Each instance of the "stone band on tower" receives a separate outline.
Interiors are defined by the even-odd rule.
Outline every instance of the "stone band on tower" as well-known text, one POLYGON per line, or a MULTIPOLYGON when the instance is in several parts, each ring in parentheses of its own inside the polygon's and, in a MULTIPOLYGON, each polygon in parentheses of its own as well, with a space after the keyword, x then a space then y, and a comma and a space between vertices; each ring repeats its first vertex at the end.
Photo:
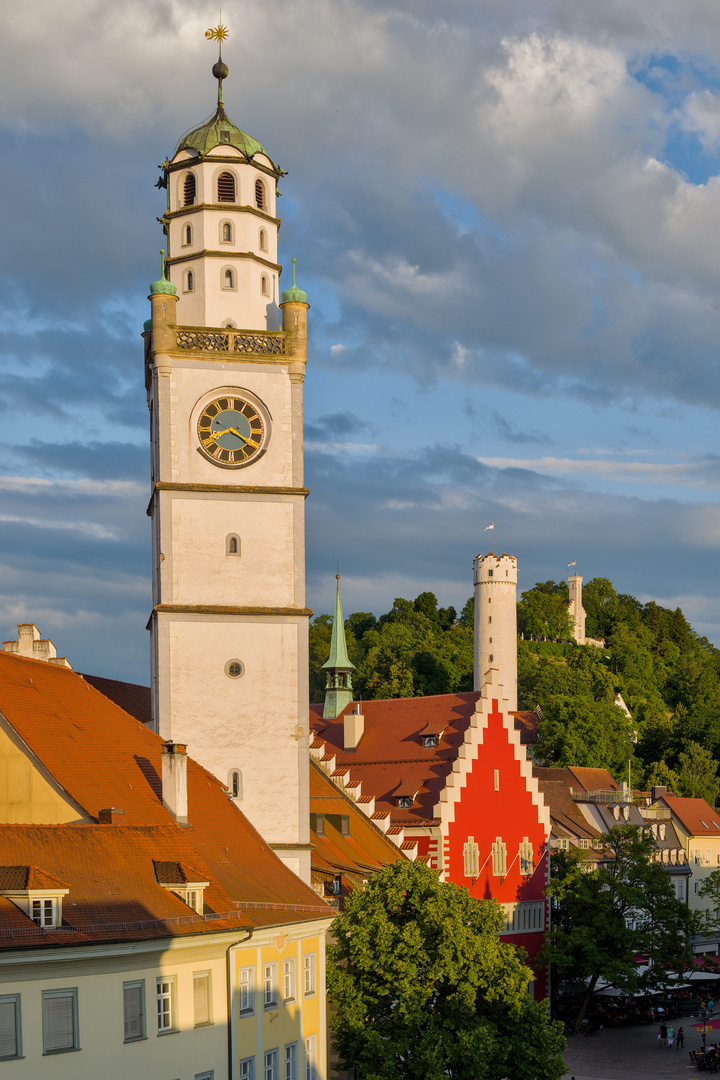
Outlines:
POLYGON ((517 558, 505 553, 499 556, 491 554, 479 555, 473 560, 475 612, 474 621, 475 640, 474 689, 480 690, 490 669, 494 669, 498 673, 492 677, 493 685, 503 687, 503 696, 507 701, 507 711, 517 710, 517 613, 516 602, 517 580, 517 558))

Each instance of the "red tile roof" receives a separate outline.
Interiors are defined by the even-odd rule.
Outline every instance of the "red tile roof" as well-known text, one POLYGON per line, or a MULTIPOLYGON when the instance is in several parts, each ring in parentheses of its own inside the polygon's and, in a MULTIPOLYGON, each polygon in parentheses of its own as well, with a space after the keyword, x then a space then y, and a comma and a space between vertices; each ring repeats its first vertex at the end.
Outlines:
POLYGON ((151 697, 150 687, 116 680, 93 675, 84 674, 82 677, 104 695, 142 723, 147 724, 152 723, 151 697))
POLYGON ((153 860, 181 863, 201 873, 201 879, 212 882, 204 897, 214 911, 226 911, 240 902, 245 924, 272 925, 319 917, 324 909, 316 894, 282 863, 226 794, 221 782, 188 757, 188 828, 178 825, 161 803, 161 739, 70 669, 0 652, 0 713, 74 803, 92 820, 108 805, 126 810, 122 825, 0 825, 0 865, 34 865, 68 882, 72 894, 66 899, 81 906, 84 915, 96 921, 157 919, 188 909, 155 880, 153 860), (139 877, 152 883, 136 897, 139 877), (94 867, 99 885, 93 886, 87 867, 94 867))
POLYGON ((314 848, 311 857, 313 871, 318 875, 343 872, 366 877, 385 866, 404 858, 400 851, 370 819, 358 808, 354 802, 340 791, 315 763, 310 763, 310 809, 313 814, 325 814, 325 834, 321 836, 312 830, 312 841, 314 848), (334 816, 347 816, 349 820, 349 835, 343 835, 333 822, 334 816))
POLYGON ((706 800, 698 798, 685 798, 668 795, 663 795, 662 800, 677 817, 681 824, 689 834, 696 836, 720 836, 720 816, 717 811, 710 806, 706 800))
POLYGON ((68 883, 54 876, 35 866, 0 866, 0 891, 14 891, 64 889, 69 887, 68 883))

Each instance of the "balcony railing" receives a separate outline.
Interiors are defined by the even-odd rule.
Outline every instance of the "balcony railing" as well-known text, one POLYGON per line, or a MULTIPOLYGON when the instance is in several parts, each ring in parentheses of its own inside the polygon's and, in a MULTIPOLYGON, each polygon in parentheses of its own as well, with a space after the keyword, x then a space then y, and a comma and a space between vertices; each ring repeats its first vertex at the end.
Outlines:
POLYGON ((501 904, 505 912, 505 924, 500 934, 515 933, 542 932, 545 928, 545 901, 540 901, 521 902, 501 904))
POLYGON ((180 352, 221 354, 229 357, 250 356, 282 357, 286 355, 286 334, 282 331, 261 331, 224 328, 190 327, 178 327, 175 332, 175 349, 180 352))

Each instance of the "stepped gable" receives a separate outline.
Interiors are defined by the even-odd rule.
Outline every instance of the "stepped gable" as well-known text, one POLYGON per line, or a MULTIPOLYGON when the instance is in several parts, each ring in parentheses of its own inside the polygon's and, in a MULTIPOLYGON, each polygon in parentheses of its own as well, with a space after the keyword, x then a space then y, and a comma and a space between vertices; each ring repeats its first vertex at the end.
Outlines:
MULTIPOLYGON (((363 790, 376 796, 376 810, 389 812, 393 825, 420 825, 432 823, 437 818, 436 809, 441 791, 464 742, 464 737, 481 696, 481 691, 408 698, 352 702, 334 719, 322 719, 323 704, 310 706, 310 728, 325 745, 325 752, 336 755, 337 767, 349 767, 351 779, 362 782, 363 790), (344 719, 357 705, 366 719, 364 733, 356 751, 344 752, 344 719), (416 805, 409 809, 397 808, 396 799, 403 795, 414 796, 416 805), (424 748, 424 735, 439 735, 438 747, 424 748)), ((530 715, 538 722, 536 713, 511 713, 522 745, 536 741, 536 729, 527 719, 530 715)))
MULTIPOLYGON (((148 858, 152 877, 152 860, 167 860, 205 869, 217 896, 210 905, 221 911, 226 897, 234 902, 315 907, 315 914, 295 911, 253 910, 245 915, 252 925, 269 925, 321 917, 319 897, 280 860, 227 795, 222 784, 189 756, 187 762, 188 798, 188 826, 180 826, 162 804, 162 739, 69 669, 6 653, 0 655, 0 723, 9 725, 39 763, 92 823, 85 825, 0 825, 0 866, 32 864, 66 880, 74 894, 79 885, 63 864, 79 873, 82 861, 92 859, 101 878, 115 875, 115 865, 126 868, 116 878, 128 904, 135 894, 136 876, 128 873, 127 858, 148 858), (95 825, 101 809, 112 807, 124 810, 122 825, 95 825), (57 858, 37 857, 51 844, 57 858), (137 855, 125 852, 125 847, 137 848, 137 855), (60 847, 68 849, 60 858, 60 847)), ((83 894, 68 898, 92 906, 94 893, 83 894)), ((167 910, 158 899, 160 916, 167 910)))
POLYGON ((314 872, 339 873, 354 875, 363 878, 399 860, 404 860, 405 856, 357 806, 353 800, 344 795, 315 763, 310 762, 310 814, 324 814, 325 833, 321 836, 313 829, 312 840, 315 849, 312 854, 312 868, 314 872), (341 816, 349 816, 349 835, 343 835, 336 819, 341 816))

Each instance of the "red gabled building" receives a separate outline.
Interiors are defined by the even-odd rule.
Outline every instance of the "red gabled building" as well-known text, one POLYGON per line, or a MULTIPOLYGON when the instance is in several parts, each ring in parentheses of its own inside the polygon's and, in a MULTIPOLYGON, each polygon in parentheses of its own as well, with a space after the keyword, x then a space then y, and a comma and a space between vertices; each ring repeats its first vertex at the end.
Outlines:
MULTIPOLYGON (((548 915, 545 897, 550 818, 527 757, 526 745, 534 737, 526 716, 509 711, 500 686, 493 686, 491 670, 482 689, 478 692, 346 704, 337 717, 323 717, 323 705, 311 706, 312 754, 339 787, 356 799, 374 802, 372 819, 401 843, 416 842, 418 856, 440 871, 443 879, 464 887, 479 899, 495 899, 505 907, 505 939, 526 950, 531 965, 542 944, 548 915)), ((536 997, 545 996, 545 973, 536 969, 536 997)))

